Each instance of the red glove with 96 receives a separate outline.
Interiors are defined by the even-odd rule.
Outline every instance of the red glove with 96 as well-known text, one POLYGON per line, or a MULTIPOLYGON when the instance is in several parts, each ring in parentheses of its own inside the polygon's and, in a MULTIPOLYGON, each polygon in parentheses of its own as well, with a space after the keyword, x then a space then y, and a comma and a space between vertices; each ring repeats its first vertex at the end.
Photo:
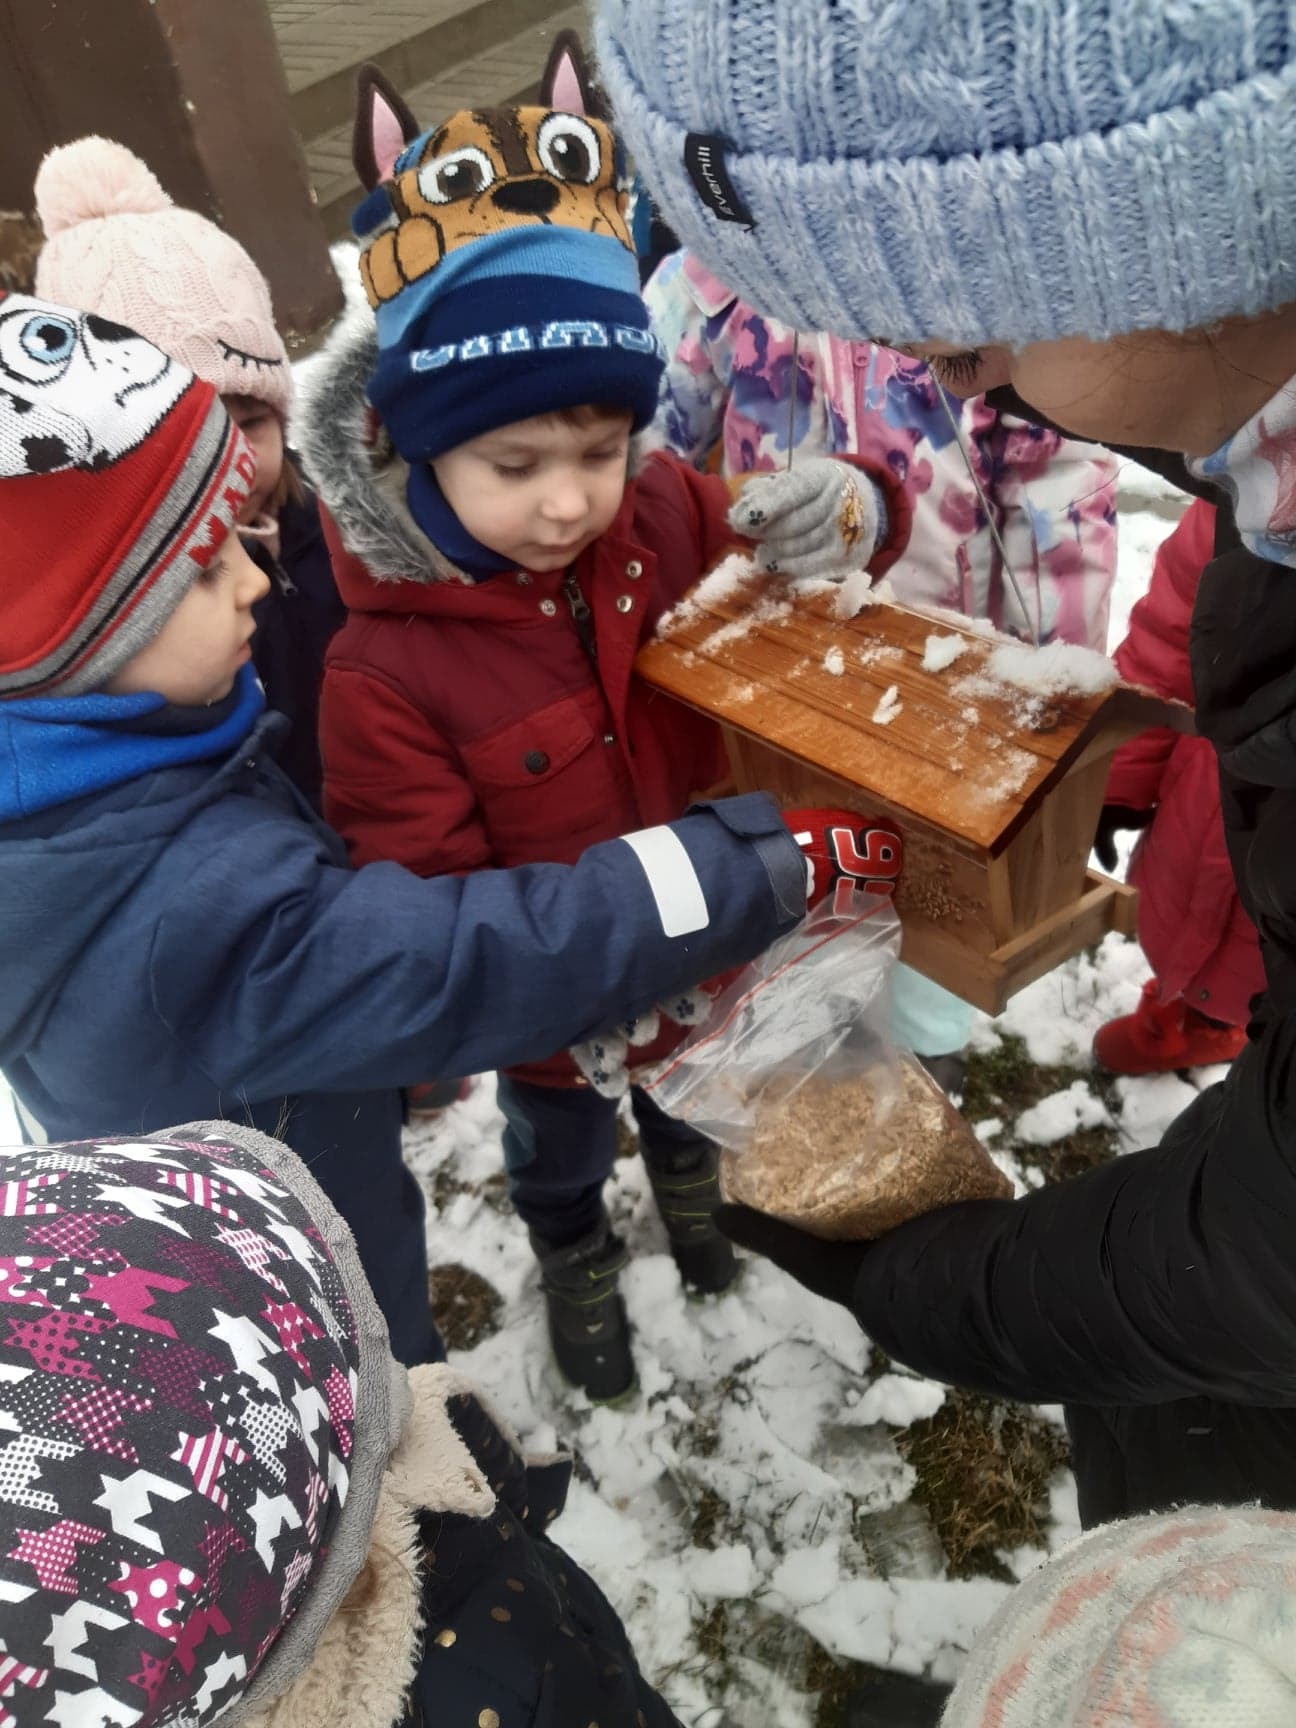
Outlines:
POLYGON ((851 811, 828 809, 796 809, 783 811, 783 820, 806 855, 808 871, 807 910, 833 895, 835 911, 849 913, 855 893, 893 895, 901 872, 904 848, 899 830, 886 819, 864 817, 851 811))

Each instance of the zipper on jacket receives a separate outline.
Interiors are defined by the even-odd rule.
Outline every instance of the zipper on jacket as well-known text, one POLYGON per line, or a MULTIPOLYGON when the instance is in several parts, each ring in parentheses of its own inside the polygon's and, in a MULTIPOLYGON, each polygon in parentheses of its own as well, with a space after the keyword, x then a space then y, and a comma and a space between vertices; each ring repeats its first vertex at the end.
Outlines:
POLYGON ((573 571, 569 571, 563 581, 563 592, 568 602, 582 647, 592 667, 597 668, 598 655, 592 619, 592 611, 585 598, 573 571))

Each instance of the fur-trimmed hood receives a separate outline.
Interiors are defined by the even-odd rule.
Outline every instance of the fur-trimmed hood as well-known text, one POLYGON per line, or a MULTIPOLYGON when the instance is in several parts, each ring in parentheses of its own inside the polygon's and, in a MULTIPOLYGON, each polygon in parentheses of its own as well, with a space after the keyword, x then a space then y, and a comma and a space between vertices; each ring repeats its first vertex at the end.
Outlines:
POLYGON ((378 342, 372 311, 366 306, 345 314, 299 388, 293 434, 306 474, 332 518, 346 550, 363 563, 373 581, 467 582, 471 579, 450 562, 417 527, 404 498, 409 471, 368 402, 367 386, 377 360, 378 342))
MULTIPOLYGON (((293 437, 307 477, 327 509, 347 552, 360 561, 373 581, 471 584, 473 579, 442 554, 416 524, 405 500, 409 470, 368 401, 367 387, 378 356, 378 337, 371 310, 365 306, 351 310, 341 319, 303 380, 299 375, 293 437)), ((660 435, 650 428, 632 439, 627 478, 633 478, 652 449, 663 447, 660 435)))

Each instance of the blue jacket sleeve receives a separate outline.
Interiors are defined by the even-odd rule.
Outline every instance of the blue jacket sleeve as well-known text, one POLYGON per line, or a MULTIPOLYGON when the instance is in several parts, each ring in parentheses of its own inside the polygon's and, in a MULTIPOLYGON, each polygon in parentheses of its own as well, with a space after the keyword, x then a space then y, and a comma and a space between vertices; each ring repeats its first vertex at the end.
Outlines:
POLYGON ((464 1074, 538 1059, 758 953, 805 911, 804 862, 770 799, 756 794, 704 806, 667 828, 595 845, 573 866, 541 865, 424 880, 386 862, 355 871, 331 862, 320 837, 300 821, 268 815, 251 801, 223 801, 204 814, 179 867, 149 885, 160 905, 152 926, 149 974, 155 1012, 212 1081, 255 1099, 295 1092, 398 1086, 429 1073, 464 1074))

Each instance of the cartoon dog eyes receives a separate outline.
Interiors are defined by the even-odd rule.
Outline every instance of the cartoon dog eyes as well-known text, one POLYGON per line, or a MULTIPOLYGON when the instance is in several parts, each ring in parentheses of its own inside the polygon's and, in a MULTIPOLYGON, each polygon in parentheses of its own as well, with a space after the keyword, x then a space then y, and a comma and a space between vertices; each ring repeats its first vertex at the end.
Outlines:
POLYGON ((190 375, 136 333, 104 317, 48 306, 28 296, 0 296, 0 475, 7 478, 53 473, 67 468, 102 469, 129 453, 152 431, 190 386, 190 375))
MULTIPOLYGON (((596 131, 586 121, 574 115, 552 113, 540 124, 534 145, 542 169, 560 183, 575 185, 593 185, 603 171, 603 151, 596 131)), ((416 175, 419 192, 431 204, 446 204, 481 195, 501 178, 486 150, 469 145, 433 158, 418 167, 416 175)))
POLYGON ((478 195, 489 188, 497 180, 494 165, 483 150, 473 147, 466 147, 433 159, 417 170, 417 184, 422 195, 429 203, 446 204, 478 195))
POLYGON ((354 222, 362 243, 361 274, 370 304, 376 308, 434 269, 450 253, 517 220, 602 234, 635 251, 627 223, 628 197, 622 154, 605 120, 602 102, 588 77, 579 40, 567 30, 557 39, 541 86, 541 105, 461 112, 432 132, 422 132, 406 105, 374 66, 362 68, 354 156, 357 172, 369 193, 354 222))
POLYGON ((25 312, 20 309, 0 318, 0 370, 11 378, 43 386, 62 376, 71 362, 76 349, 76 325, 71 320, 49 312, 25 312))
POLYGON ((593 128, 585 120, 574 115, 553 113, 540 126, 536 141, 537 153, 544 169, 557 180, 569 184, 592 185, 600 176, 603 166, 599 139, 593 128))

